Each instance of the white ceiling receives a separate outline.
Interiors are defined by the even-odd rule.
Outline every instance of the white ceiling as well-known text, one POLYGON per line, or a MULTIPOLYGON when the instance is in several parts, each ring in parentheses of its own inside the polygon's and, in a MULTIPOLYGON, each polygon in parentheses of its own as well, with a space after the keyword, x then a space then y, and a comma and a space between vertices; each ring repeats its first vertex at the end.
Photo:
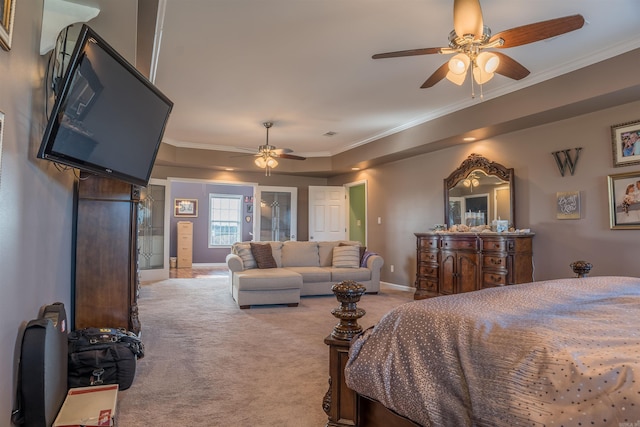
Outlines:
MULTIPOLYGON (((431 89, 420 89, 420 85, 450 56, 432 55, 373 60, 371 56, 376 53, 427 47, 445 47, 452 27, 453 0, 166 0, 155 83, 175 104, 165 135, 165 142, 181 147, 255 151, 265 140, 264 121, 273 121, 275 126, 270 130, 270 143, 280 148, 292 148, 295 154, 311 157, 333 155, 465 107, 482 102, 477 95, 473 100, 468 80, 461 88, 444 79, 431 89), (328 132, 336 132, 335 137, 322 136, 328 132)), ((578 13, 588 21, 582 29, 551 39, 502 51, 521 63, 532 73, 519 82, 498 75, 483 87, 484 99, 490 99, 640 47, 640 0, 481 0, 484 22, 495 33, 521 25, 578 13)))

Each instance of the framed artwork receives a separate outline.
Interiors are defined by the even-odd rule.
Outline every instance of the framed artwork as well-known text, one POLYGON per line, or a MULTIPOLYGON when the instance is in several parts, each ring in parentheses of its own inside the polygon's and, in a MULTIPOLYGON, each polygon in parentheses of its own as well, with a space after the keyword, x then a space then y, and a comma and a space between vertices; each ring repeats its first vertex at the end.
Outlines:
POLYGON ((580 191, 573 191, 571 192, 558 192, 556 196, 557 197, 556 212, 557 219, 580 219, 580 191))
POLYGON ((613 158, 613 167, 619 167, 640 164, 640 120, 637 121, 619 124, 611 127, 613 158))
POLYGON ((0 0, 0 46, 5 50, 10 51, 12 39, 16 0, 0 0))
POLYGON ((247 204, 246 207, 246 212, 249 213, 253 213, 253 205, 251 204, 247 204))
POLYGON ((640 171, 608 176, 610 223, 610 229, 640 229, 640 171))
POLYGON ((198 217, 198 199, 180 199, 176 198, 174 201, 174 217, 198 217))

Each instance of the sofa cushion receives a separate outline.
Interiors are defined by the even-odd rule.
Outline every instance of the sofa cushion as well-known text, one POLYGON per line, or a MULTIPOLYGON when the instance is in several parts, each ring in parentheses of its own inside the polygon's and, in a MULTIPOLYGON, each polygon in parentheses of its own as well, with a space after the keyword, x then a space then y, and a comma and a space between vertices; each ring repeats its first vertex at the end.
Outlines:
POLYGON ((272 247, 272 255, 278 267, 282 267, 282 256, 281 258, 283 242, 279 241, 271 241, 269 242, 272 247))
POLYGON ((333 252, 333 259, 332 266, 335 268, 359 268, 360 260, 360 251, 358 246, 345 245, 347 246, 340 246, 334 247, 333 252))
POLYGON ((337 241, 318 241, 319 258, 320 266, 323 267, 332 267, 333 249, 334 247, 338 246, 339 242, 337 241))
POLYGON ((253 269, 257 267, 257 264, 252 253, 250 243, 237 243, 233 245, 233 249, 238 256, 242 259, 243 263, 243 269, 253 269))
POLYGON ((303 279, 303 283, 331 282, 331 271, 329 268, 317 267, 287 267, 286 269, 297 273, 301 275, 303 279))
POLYGON ((233 278, 234 284, 238 290, 247 291, 277 290, 282 289, 300 289, 302 286, 302 276, 295 272, 286 269, 278 268, 272 269, 253 269, 235 273, 233 278))
POLYGON ((318 244, 315 242, 308 242, 288 241, 283 243, 282 252, 282 267, 320 267, 319 260, 318 244))
POLYGON ((351 268, 331 268, 331 281, 336 283, 341 282, 345 280, 353 280, 357 282, 366 281, 371 280, 371 271, 366 268, 359 268, 355 269, 351 268))
POLYGON ((262 269, 271 268, 278 268, 274 258, 272 254, 272 246, 268 243, 258 243, 250 242, 251 251, 257 264, 258 268, 262 269))

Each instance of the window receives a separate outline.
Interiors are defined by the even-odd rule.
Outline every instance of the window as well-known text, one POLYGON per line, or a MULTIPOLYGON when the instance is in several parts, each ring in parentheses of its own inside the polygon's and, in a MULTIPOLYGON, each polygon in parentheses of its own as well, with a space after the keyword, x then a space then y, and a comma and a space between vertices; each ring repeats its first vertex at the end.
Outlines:
POLYGON ((242 195, 218 194, 209 194, 210 217, 209 247, 218 246, 230 246, 234 243, 242 240, 241 236, 242 222, 242 195))

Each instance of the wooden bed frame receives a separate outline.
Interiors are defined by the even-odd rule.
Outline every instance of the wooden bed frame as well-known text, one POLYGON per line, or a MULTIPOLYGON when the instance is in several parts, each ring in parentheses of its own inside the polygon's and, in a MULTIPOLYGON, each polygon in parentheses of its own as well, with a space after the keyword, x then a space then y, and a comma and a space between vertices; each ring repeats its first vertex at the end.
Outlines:
POLYGON ((329 388, 323 399, 323 409, 328 416, 327 427, 419 427, 419 425, 387 408, 379 402, 358 394, 346 386, 344 371, 348 358, 348 353, 352 338, 363 330, 356 321, 365 314, 364 310, 357 308, 357 303, 365 290, 364 286, 353 281, 345 281, 331 287, 341 305, 339 308, 332 310, 332 314, 341 321, 324 341, 329 347, 330 357, 329 388))
POLYGON ((358 394, 346 386, 344 375, 344 368, 348 359, 348 351, 352 340, 338 339, 330 335, 325 340, 330 352, 330 365, 329 388, 323 399, 323 408, 328 417, 327 427, 418 427, 419 425, 387 408, 379 402, 358 394))
MULTIPOLYGON (((363 331, 357 322, 366 312, 356 306, 365 290, 364 286, 353 281, 345 281, 333 286, 332 290, 342 306, 332 310, 332 314, 340 320, 330 335, 326 337, 324 341, 329 347, 330 356, 329 371, 329 388, 323 399, 323 408, 328 417, 327 427, 420 427, 419 425, 387 408, 380 402, 359 394, 347 387, 344 373, 352 338, 363 331)), ((573 262, 570 266, 577 277, 587 277, 592 267, 591 263, 582 260, 573 262)))

